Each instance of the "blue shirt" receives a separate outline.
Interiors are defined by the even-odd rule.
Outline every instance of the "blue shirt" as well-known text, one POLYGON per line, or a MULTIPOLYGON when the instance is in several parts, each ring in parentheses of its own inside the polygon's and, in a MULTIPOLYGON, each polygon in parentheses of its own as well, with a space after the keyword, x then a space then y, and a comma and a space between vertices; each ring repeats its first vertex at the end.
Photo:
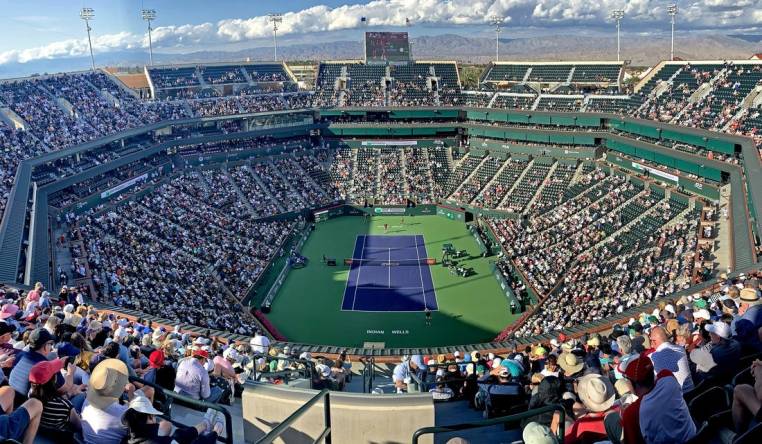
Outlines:
POLYGON ((28 396, 30 386, 29 381, 29 374, 33 366, 37 363, 48 360, 45 356, 35 351, 29 351, 27 352, 23 352, 20 357, 17 358, 9 377, 9 385, 20 394, 24 396, 28 396))

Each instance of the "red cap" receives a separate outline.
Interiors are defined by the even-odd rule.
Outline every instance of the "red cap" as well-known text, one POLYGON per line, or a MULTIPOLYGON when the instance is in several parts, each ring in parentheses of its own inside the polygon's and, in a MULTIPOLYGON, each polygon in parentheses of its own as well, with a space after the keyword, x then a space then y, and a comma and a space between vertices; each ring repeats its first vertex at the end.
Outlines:
POLYGON ((634 383, 645 381, 649 376, 654 377, 654 367, 650 358, 646 354, 641 354, 638 358, 628 361, 624 372, 624 376, 634 383))
POLYGON ((155 350, 150 354, 149 359, 149 366, 152 368, 160 368, 164 366, 165 356, 164 352, 160 350, 155 350))
POLYGON ((197 357, 202 357, 208 359, 209 356, 208 351, 199 348, 199 349, 193 351, 192 356, 197 357))
POLYGON ((560 333, 558 339, 559 343, 563 343, 564 342, 568 339, 567 337, 564 333, 560 333))
POLYGON ((51 361, 42 361, 34 365, 31 369, 29 375, 29 382, 37 384, 45 384, 57 373, 63 368, 64 360, 60 359, 56 359, 51 361))

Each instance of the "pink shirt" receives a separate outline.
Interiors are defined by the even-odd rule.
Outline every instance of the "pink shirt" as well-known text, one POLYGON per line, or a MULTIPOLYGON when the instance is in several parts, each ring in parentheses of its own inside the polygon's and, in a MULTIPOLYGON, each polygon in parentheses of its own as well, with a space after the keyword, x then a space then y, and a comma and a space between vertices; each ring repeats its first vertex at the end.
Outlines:
POLYGON ((214 365, 219 365, 224 368, 230 370, 228 371, 234 372, 233 366, 232 365, 228 360, 221 356, 216 356, 213 360, 214 365))
POLYGON ((27 302, 38 301, 40 300, 40 292, 36 290, 32 290, 28 293, 26 298, 27 302))

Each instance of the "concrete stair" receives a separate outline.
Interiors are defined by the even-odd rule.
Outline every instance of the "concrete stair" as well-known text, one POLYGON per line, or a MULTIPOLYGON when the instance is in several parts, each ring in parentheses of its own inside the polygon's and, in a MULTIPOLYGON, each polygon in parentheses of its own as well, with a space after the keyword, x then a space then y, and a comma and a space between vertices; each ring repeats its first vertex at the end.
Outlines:
POLYGON ((527 165, 520 175, 516 180, 512 186, 498 205, 497 208, 504 208, 504 206, 511 197, 513 192, 519 183, 521 183, 527 173, 532 167, 536 159, 532 159, 527 165))

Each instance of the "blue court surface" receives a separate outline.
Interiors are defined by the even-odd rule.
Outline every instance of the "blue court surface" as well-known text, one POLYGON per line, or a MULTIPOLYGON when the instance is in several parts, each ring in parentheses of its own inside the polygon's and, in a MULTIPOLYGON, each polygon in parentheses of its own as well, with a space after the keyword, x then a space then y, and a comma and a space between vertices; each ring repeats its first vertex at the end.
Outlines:
POLYGON ((434 312, 438 307, 429 265, 425 263, 427 253, 422 235, 401 235, 397 236, 375 235, 359 235, 356 240, 352 262, 342 303, 342 311, 394 312, 412 312, 423 311, 427 308, 434 312))

